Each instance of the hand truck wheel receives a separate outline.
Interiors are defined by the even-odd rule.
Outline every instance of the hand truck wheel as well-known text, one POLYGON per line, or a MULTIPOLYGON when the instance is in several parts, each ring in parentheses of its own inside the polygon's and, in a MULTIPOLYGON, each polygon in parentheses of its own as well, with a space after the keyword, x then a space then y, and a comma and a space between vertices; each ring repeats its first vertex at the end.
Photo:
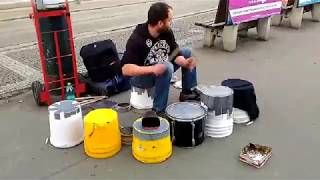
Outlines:
POLYGON ((45 91, 44 90, 44 88, 43 84, 42 84, 38 81, 34 81, 31 86, 34 98, 35 101, 38 106, 42 106, 46 104, 41 101, 41 95, 40 97, 41 92, 45 91))

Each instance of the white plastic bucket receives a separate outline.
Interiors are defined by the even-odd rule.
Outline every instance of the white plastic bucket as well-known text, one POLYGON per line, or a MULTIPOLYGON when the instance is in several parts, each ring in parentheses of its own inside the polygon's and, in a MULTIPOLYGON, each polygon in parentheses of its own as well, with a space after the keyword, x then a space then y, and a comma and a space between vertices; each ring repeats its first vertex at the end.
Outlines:
POLYGON ((132 106, 133 107, 137 109, 150 109, 153 107, 154 95, 154 90, 156 89, 152 88, 147 89, 143 89, 136 87, 132 87, 131 92, 130 103, 132 106))
POLYGON ((50 141, 53 146, 59 148, 69 148, 75 146, 79 144, 83 141, 83 120, 81 108, 79 102, 67 100, 65 101, 58 102, 48 107, 49 114, 50 134, 50 141))

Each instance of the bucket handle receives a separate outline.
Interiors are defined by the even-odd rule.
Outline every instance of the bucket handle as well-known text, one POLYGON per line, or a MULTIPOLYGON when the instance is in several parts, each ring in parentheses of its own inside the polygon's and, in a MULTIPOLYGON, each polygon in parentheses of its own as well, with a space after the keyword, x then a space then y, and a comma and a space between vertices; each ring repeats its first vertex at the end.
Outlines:
MULTIPOLYGON (((92 131, 89 135, 90 139, 92 137, 97 126, 96 123, 93 123, 93 127, 92 131)), ((109 122, 106 123, 109 124, 109 122)))
POLYGON ((96 125, 97 124, 93 123, 93 127, 92 131, 89 135, 90 139, 94 133, 95 129, 96 129, 96 125))

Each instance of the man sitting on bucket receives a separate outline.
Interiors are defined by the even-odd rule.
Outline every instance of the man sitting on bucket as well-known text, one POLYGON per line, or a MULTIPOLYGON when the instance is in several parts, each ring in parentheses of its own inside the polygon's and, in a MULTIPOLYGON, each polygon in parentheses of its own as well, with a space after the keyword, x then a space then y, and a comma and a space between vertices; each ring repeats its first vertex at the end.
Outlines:
POLYGON ((199 97, 197 93, 192 90, 197 84, 196 69, 196 61, 191 55, 191 51, 188 49, 179 49, 172 31, 170 28, 173 18, 173 8, 167 4, 159 1, 151 6, 148 12, 148 20, 146 23, 138 25, 130 37, 127 43, 125 52, 122 61, 122 75, 131 77, 130 81, 132 86, 144 89, 155 86, 155 94, 154 98, 153 109, 158 115, 162 115, 167 105, 171 78, 173 73, 182 66, 182 91, 179 96, 180 101, 193 100, 198 100, 199 97))

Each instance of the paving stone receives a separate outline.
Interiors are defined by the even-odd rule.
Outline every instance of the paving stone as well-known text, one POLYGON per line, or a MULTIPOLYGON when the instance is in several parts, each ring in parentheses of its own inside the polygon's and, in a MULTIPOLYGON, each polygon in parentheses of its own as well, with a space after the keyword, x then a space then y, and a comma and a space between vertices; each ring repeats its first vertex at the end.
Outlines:
POLYGON ((24 78, 18 74, 17 74, 9 69, 5 67, 0 65, 0 86, 3 87, 1 86, 6 86, 6 85, 15 83, 20 82, 24 80, 24 78))

